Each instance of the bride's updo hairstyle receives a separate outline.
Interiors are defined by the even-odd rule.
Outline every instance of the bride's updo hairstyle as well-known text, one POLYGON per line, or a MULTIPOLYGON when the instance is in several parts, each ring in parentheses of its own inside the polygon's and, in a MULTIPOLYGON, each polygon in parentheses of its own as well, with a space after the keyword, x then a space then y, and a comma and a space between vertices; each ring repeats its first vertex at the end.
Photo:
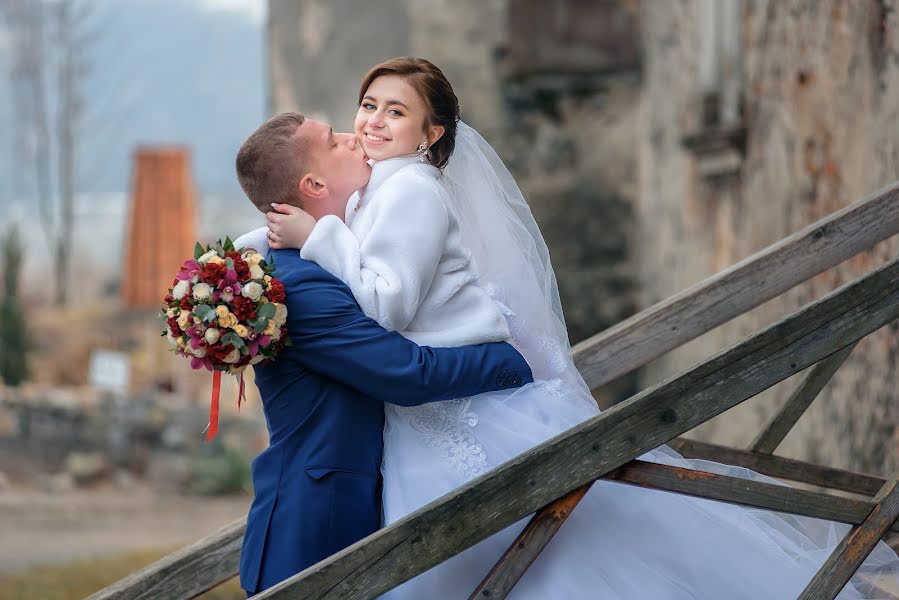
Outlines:
POLYGON ((436 167, 442 169, 447 163, 454 150, 459 110, 458 100, 451 85, 440 69, 428 60, 410 57, 401 57, 388 60, 374 67, 363 77, 357 102, 361 104, 366 92, 374 80, 381 76, 394 75, 403 77, 416 91, 424 102, 428 111, 428 121, 425 126, 442 126, 446 130, 439 140, 430 146, 427 153, 428 161, 436 167))

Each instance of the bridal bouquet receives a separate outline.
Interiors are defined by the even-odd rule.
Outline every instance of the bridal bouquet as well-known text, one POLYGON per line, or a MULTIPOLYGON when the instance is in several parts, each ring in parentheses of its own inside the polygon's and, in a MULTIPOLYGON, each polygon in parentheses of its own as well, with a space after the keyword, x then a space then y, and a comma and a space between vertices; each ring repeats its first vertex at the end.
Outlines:
POLYGON ((207 441, 217 434, 221 372, 227 372, 240 377, 238 408, 243 397, 243 370, 248 366, 272 359, 290 342, 285 327, 287 315, 284 285, 272 276, 274 264, 252 249, 235 250, 230 238, 205 247, 196 243, 193 259, 184 262, 165 298, 163 310, 168 324, 162 335, 167 338, 175 353, 190 359, 193 369, 206 369, 213 372, 213 389, 207 441))

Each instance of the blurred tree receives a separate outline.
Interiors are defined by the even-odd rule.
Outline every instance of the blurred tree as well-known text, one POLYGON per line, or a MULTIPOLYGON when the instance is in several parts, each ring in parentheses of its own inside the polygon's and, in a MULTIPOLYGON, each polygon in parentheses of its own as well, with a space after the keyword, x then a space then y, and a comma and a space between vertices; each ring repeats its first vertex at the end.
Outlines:
POLYGON ((2 246, 2 286, 0 304, 0 380, 11 386, 17 386, 27 378, 27 365, 26 356, 28 348, 27 327, 19 291, 20 272, 22 261, 22 245, 16 225, 10 225, 4 236, 2 246))
POLYGON ((20 131, 16 137, 26 141, 29 169, 33 169, 36 204, 55 275, 55 305, 64 306, 68 299, 68 284, 73 237, 77 135, 83 106, 81 90, 87 74, 85 50, 93 35, 87 24, 92 11, 91 0, 0 0, 0 10, 10 26, 12 38, 12 86, 20 131), (56 107, 54 120, 50 113, 50 106, 56 107))

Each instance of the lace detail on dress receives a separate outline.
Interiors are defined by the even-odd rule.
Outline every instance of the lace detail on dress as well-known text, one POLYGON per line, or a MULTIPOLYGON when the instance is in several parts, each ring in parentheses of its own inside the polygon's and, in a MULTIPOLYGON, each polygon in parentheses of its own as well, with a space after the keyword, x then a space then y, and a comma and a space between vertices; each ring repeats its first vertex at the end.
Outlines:
POLYGON ((399 416, 412 427, 427 446, 437 451, 440 456, 469 479, 476 477, 487 471, 487 455, 474 433, 474 428, 478 422, 478 414, 470 410, 471 402, 470 397, 430 403, 414 407, 401 407, 387 404, 387 410, 399 416))

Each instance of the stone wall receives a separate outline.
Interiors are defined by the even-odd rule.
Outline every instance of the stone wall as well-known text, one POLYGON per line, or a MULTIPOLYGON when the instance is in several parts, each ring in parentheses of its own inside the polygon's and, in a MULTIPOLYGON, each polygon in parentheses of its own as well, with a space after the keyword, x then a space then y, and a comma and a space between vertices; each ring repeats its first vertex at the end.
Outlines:
MULTIPOLYGON (((702 157, 684 147, 684 137, 703 133, 703 65, 702 13, 708 8, 705 0, 644 0, 642 16, 644 31, 644 88, 640 142, 639 241, 643 307, 664 298, 897 179, 899 170, 899 1, 745 0, 739 12, 741 87, 746 149, 734 174, 719 179, 702 175, 702 157)), ((847 468, 884 473, 899 467, 899 402, 897 398, 899 343, 894 326, 864 339, 779 450, 787 455, 847 468)), ((846 282, 895 257, 899 242, 890 240, 687 346, 647 368, 642 383, 650 384, 683 369, 846 282)), ((699 429, 699 437, 745 446, 799 380, 794 378, 699 429)))

